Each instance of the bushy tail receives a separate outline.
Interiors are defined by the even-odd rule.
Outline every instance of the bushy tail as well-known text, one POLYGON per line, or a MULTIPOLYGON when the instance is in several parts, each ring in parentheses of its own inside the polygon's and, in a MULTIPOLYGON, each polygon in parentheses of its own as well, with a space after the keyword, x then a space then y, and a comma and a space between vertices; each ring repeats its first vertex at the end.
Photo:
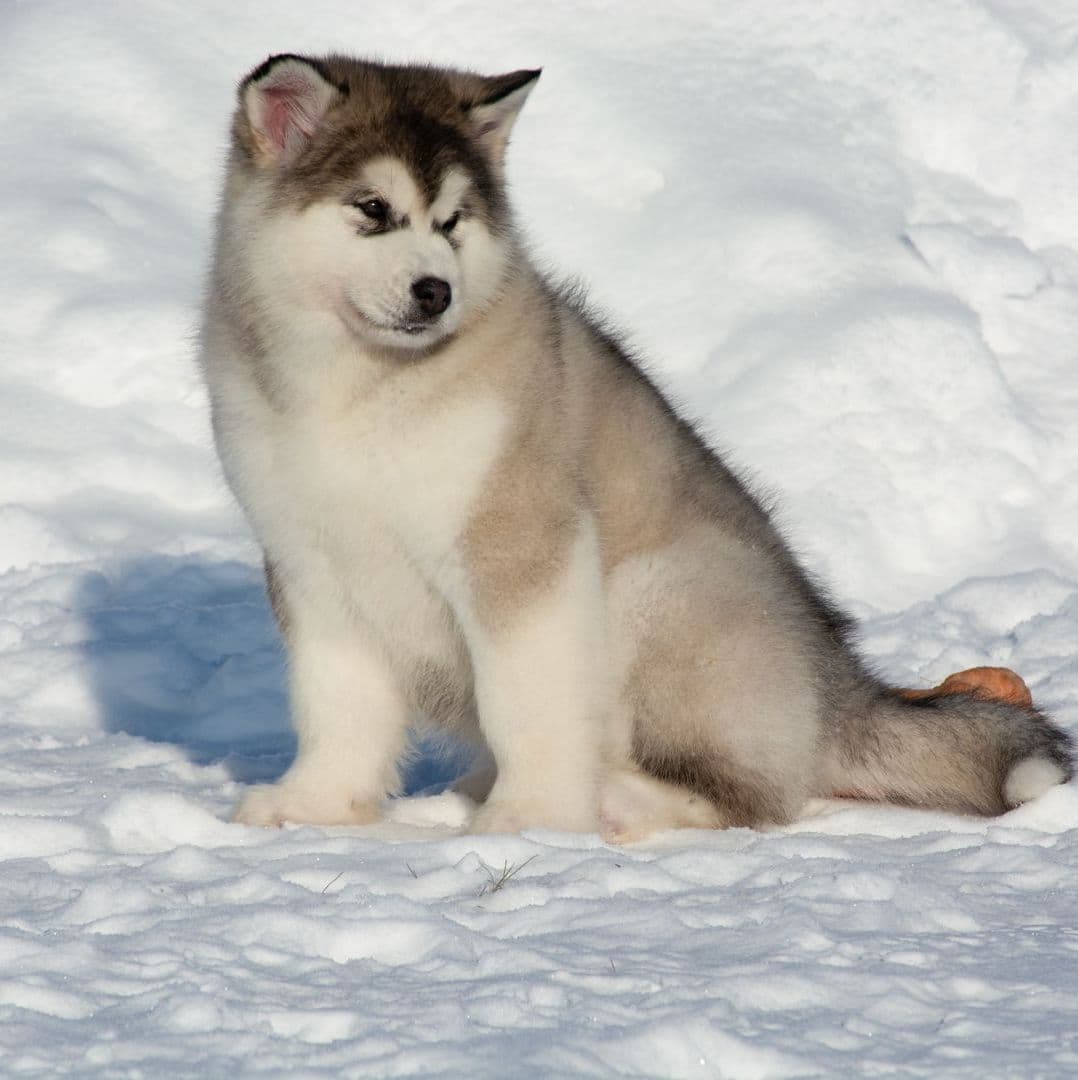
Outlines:
POLYGON ((836 720, 827 757, 824 785, 832 794, 987 815, 999 814, 1037 796, 1074 776, 1071 738, 1035 708, 987 699, 965 693, 926 696, 913 700, 886 688, 875 688, 862 696, 856 707, 844 709, 836 720))

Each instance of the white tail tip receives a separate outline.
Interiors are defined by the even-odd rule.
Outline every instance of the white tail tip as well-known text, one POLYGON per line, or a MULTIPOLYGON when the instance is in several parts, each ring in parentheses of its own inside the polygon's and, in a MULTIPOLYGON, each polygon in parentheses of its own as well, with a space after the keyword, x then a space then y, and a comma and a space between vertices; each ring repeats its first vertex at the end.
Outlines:
POLYGON ((1052 787, 1057 785, 1065 779, 1065 773, 1059 765, 1045 758, 1031 757, 1020 762, 1011 769, 1005 781, 1003 791, 1004 799, 1008 806, 1015 807, 1031 800, 1043 794, 1052 787))

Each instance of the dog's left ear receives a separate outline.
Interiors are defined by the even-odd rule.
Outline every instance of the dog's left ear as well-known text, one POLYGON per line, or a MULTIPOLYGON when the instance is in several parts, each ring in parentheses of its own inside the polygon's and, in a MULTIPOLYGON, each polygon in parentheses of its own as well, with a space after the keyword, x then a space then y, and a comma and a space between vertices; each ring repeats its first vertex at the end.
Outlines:
POLYGON ((286 165, 294 161, 305 147, 332 105, 341 99, 347 89, 334 85, 323 62, 291 54, 280 54, 271 57, 244 79, 239 90, 242 122, 239 135, 259 164, 286 165))
POLYGON ((542 70, 520 70, 509 74, 484 79, 479 93, 468 111, 472 127, 472 137, 494 163, 501 166, 510 133, 520 111, 540 76, 542 70))

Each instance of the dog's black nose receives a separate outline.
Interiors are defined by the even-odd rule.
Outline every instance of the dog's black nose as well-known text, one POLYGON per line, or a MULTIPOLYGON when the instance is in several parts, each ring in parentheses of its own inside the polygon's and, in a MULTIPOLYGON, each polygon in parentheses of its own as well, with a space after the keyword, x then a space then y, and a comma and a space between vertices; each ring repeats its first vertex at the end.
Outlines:
POLYGON ((421 312, 426 316, 432 318, 440 315, 446 311, 451 301, 451 288, 448 282, 431 276, 416 280, 412 285, 412 292, 416 299, 421 312))

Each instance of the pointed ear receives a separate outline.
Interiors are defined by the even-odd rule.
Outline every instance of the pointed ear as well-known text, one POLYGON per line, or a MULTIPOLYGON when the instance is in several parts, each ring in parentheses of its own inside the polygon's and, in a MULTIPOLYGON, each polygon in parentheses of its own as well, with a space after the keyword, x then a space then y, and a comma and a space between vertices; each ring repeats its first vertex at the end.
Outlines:
POLYGON ((342 89, 333 84, 326 69, 320 62, 284 53, 270 58, 252 72, 240 85, 240 98, 243 115, 249 129, 246 133, 253 155, 264 164, 288 164, 298 157, 331 106, 343 96, 342 89))
POLYGON ((505 75, 484 79, 482 88, 475 102, 469 109, 469 117, 473 126, 472 137, 493 162, 500 166, 503 160, 510 132, 521 109, 541 74, 541 70, 521 70, 505 75))

